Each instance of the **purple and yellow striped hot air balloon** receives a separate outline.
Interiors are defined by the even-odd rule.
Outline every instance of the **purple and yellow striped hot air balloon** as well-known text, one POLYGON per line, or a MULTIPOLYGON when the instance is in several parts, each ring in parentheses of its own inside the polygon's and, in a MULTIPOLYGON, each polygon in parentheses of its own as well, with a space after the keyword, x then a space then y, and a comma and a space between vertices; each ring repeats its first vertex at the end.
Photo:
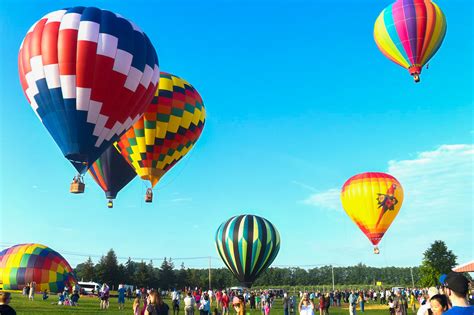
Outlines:
POLYGON ((403 67, 408 69, 410 74, 414 77, 415 82, 419 82, 419 76, 423 67, 438 50, 445 36, 447 27, 445 16, 439 7, 430 0, 398 0, 383 10, 378 17, 375 23, 374 30, 374 38, 378 47, 386 57, 403 67))

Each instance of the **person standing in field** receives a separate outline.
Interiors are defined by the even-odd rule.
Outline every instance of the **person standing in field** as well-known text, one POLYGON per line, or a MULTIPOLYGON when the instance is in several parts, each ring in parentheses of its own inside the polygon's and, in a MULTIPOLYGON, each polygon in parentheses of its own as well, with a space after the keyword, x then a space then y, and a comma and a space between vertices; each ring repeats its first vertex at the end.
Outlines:
POLYGON ((188 290, 187 295, 184 299, 184 307, 185 315, 194 315, 194 308, 196 303, 191 293, 191 291, 189 291, 188 290))
POLYGON ((201 298, 201 303, 199 307, 200 313, 200 315, 209 315, 210 313, 210 306, 209 297, 205 292, 202 299, 201 298))
POLYGON ((407 315, 407 308, 408 308, 407 304, 408 304, 405 298, 401 293, 400 290, 396 289, 395 294, 394 303, 395 315, 407 315))
POLYGON ((362 312, 366 311, 365 310, 365 296, 363 292, 364 291, 359 291, 358 299, 358 303, 360 306, 361 313, 362 312))
POLYGON ((140 297, 137 296, 134 300, 133 303, 132 308, 133 310, 133 314, 136 315, 140 315, 140 297))
POLYGON ((180 297, 180 293, 174 289, 171 295, 172 297, 172 303, 173 311, 173 315, 178 315, 179 313, 180 297))
POLYGON ((212 302, 214 295, 214 293, 212 289, 210 287, 207 293, 209 297, 209 300, 210 308, 212 308, 212 302))
POLYGON ((124 308, 125 299, 125 295, 126 291, 123 284, 119 284, 119 288, 117 292, 118 292, 118 305, 119 310, 123 310, 124 308))
MULTIPOLYGON (((321 294, 319 298, 319 309, 320 315, 325 315, 325 298, 324 294, 321 294)), ((311 298, 310 299, 311 301, 311 298)))
POLYGON ((31 282, 30 286, 29 295, 29 300, 34 300, 34 298, 36 287, 36 282, 32 281, 34 282, 31 282))
POLYGON ((5 315, 16 315, 16 312, 9 304, 11 300, 11 293, 9 292, 0 292, 0 314, 5 315))
POLYGON ((444 283, 445 289, 445 293, 450 302, 451 302, 452 308, 445 312, 446 315, 470 315, 474 314, 474 306, 470 305, 468 300, 467 295, 469 291, 469 281, 462 273, 450 272, 447 276, 444 283))
POLYGON ((328 293, 327 292, 325 296, 324 311, 325 315, 329 315, 329 310, 331 303, 330 294, 328 293))
POLYGON ((224 289, 223 294, 221 299, 222 309, 222 315, 228 315, 229 313, 229 305, 230 301, 229 296, 228 296, 226 291, 224 289))
POLYGON ((108 309, 109 305, 109 302, 110 290, 107 284, 105 283, 104 283, 101 288, 100 293, 99 291, 100 301, 100 308, 103 309, 108 309))
POLYGON ((409 302, 409 304, 413 312, 416 313, 416 300, 415 293, 412 291, 410 295, 409 302))
POLYGON ((348 298, 349 308, 349 314, 352 315, 356 315, 357 297, 357 296, 352 289, 348 298))
MULTIPOLYGON (((289 310, 290 302, 287 294, 285 291, 283 298, 283 303, 284 315, 289 315, 289 310)), ((251 303, 251 307, 252 309, 252 305, 251 303)), ((253 297, 253 292, 252 295, 253 297)))
POLYGON ((221 308, 220 309, 222 310, 221 299, 222 299, 222 295, 223 295, 221 290, 217 290, 215 294, 216 297, 217 309, 221 308))
POLYGON ((306 291, 303 295, 302 299, 300 300, 298 308, 300 315, 314 315, 314 307, 315 309, 314 303, 310 300, 307 292, 306 291))
POLYGON ((167 304, 163 302, 162 298, 159 293, 155 291, 151 291, 148 298, 148 302, 144 315, 168 315, 169 313, 169 307, 167 304))

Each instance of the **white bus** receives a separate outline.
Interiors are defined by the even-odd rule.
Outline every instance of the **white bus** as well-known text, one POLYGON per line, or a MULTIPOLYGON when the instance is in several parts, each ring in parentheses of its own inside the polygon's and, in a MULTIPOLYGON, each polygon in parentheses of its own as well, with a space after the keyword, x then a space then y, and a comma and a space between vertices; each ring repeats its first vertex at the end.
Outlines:
POLYGON ((92 295, 97 295, 100 290, 101 286, 101 285, 95 282, 78 282, 78 284, 80 288, 80 293, 83 294, 89 295, 94 294, 92 295))

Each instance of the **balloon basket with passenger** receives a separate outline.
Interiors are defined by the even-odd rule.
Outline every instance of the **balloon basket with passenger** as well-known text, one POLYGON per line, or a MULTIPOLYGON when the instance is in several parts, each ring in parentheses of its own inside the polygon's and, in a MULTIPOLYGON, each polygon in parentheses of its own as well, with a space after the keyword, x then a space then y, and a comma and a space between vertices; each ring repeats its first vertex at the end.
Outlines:
POLYGON ((148 188, 145 195, 145 202, 147 203, 151 203, 153 200, 153 193, 152 188, 148 188))
POLYGON ((72 182, 70 186, 70 192, 74 194, 79 194, 84 193, 85 189, 85 184, 83 178, 84 177, 80 174, 79 174, 74 177, 72 182))

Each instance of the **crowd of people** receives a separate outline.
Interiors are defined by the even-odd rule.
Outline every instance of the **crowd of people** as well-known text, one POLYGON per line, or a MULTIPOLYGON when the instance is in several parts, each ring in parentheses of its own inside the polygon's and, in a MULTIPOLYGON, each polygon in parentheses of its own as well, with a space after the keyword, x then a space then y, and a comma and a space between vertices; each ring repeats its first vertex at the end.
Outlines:
MULTIPOLYGON (((282 297, 283 315, 292 315, 298 313, 302 315, 329 315, 331 307, 348 306, 349 315, 357 315, 357 312, 365 312, 365 303, 387 305, 389 315, 407 315, 409 310, 418 315, 474 315, 474 306, 469 305, 474 301, 468 299, 469 287, 469 281, 463 274, 454 272, 447 275, 442 285, 423 289, 415 288, 400 288, 359 290, 301 291, 292 295, 272 290, 206 290, 188 287, 181 290, 161 291, 152 289, 138 288, 134 290, 121 284, 117 289, 118 305, 119 309, 125 309, 125 299, 133 300, 132 307, 134 315, 172 315, 180 315, 180 311, 184 311, 184 315, 226 315, 233 314, 244 315, 246 309, 259 310, 262 315, 270 315, 276 299, 282 297), (171 300, 171 308, 164 301, 168 296, 171 300)), ((78 306, 80 288, 76 285, 71 288, 65 287, 63 292, 58 293, 58 301, 51 304, 78 306)), ((98 293, 101 309, 109 309, 110 287, 104 282, 98 293)), ((13 310, 8 304, 12 296, 6 292, 0 292, 0 314, 15 314, 13 310)), ((30 300, 34 300, 36 282, 26 284, 21 293, 30 300)), ((43 301, 49 297, 46 289, 43 293, 43 301)))
MULTIPOLYGON (((292 315, 298 313, 302 315, 326 315, 330 315, 330 307, 348 306, 349 315, 355 315, 359 312, 365 312, 365 307, 367 303, 386 306, 390 315, 407 315, 410 310, 418 315, 474 315, 474 306, 470 306, 470 301, 467 295, 469 291, 469 280, 460 273, 450 273, 444 283, 438 287, 424 288, 401 288, 360 290, 306 291, 290 296, 286 292, 282 297, 283 315, 292 315), (299 303, 296 302, 299 296, 299 303)), ((194 315, 198 310, 200 315, 220 314, 229 315, 229 310, 241 301, 241 309, 255 309, 260 310, 262 315, 269 315, 274 304, 276 294, 268 290, 245 290, 241 292, 236 290, 212 290, 204 291, 198 288, 192 289, 186 288, 180 291, 174 290, 170 292, 165 291, 153 293, 161 297, 169 295, 171 299, 171 309, 174 315, 178 315, 182 305, 185 315, 194 315)), ((134 314, 146 314, 147 305, 151 303, 147 297, 153 290, 143 290, 137 290, 134 305, 134 314), (139 308, 142 300, 143 307, 139 308)), ((166 315, 170 309, 165 303, 166 315)), ((159 314, 165 314, 162 308, 159 314)))

